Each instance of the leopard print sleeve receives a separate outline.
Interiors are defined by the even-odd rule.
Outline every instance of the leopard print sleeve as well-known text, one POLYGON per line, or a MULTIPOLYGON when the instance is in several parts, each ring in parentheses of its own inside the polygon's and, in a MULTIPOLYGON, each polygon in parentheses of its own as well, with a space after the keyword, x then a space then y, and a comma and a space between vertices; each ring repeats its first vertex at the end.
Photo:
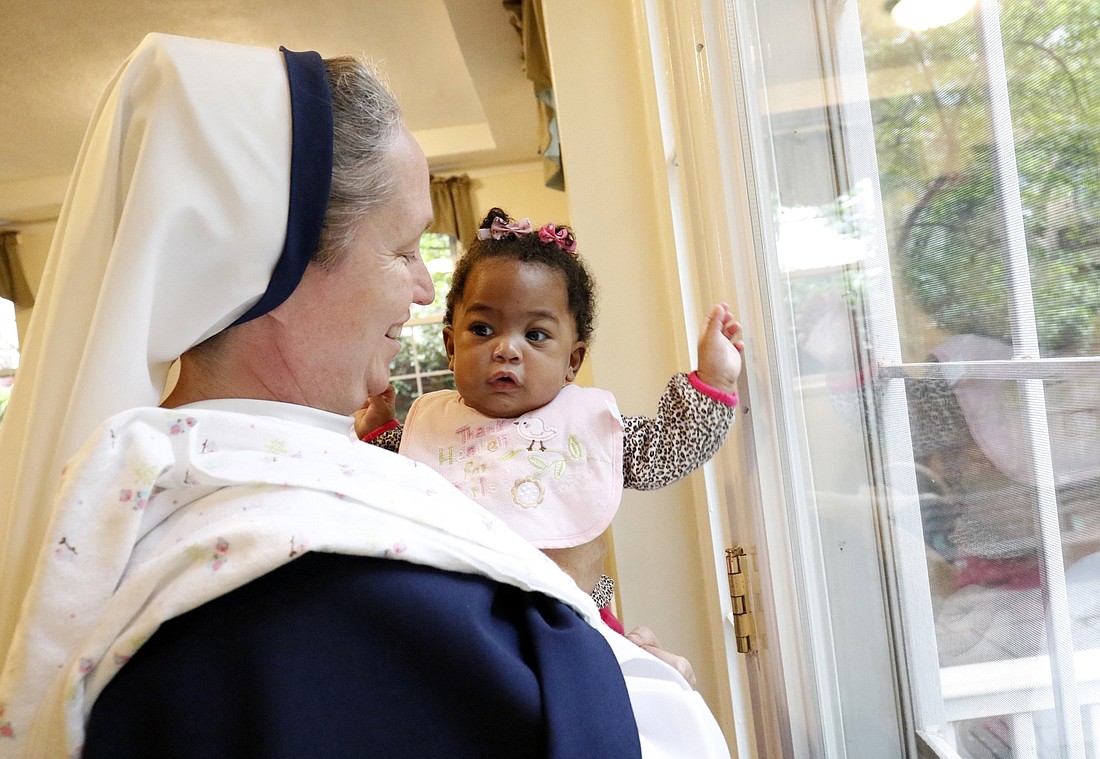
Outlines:
POLYGON ((724 441, 736 415, 736 407, 708 397, 693 387, 686 374, 679 373, 670 380, 659 402, 657 417, 623 416, 624 448, 623 453, 624 487, 640 490, 650 490, 663 487, 685 476, 714 456, 724 441))
POLYGON ((379 434, 367 442, 372 445, 388 450, 395 453, 399 451, 403 430, 403 426, 399 424, 398 425, 379 434))

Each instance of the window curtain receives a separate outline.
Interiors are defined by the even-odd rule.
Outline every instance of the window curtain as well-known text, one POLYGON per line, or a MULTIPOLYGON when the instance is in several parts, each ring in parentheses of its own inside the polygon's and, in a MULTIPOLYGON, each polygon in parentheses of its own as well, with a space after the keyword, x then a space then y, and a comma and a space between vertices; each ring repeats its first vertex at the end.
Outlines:
POLYGON ((19 258, 17 232, 9 230, 0 232, 0 296, 15 303, 17 308, 28 308, 33 305, 34 299, 19 258))
POLYGON ((471 243, 476 234, 478 222, 474 215, 470 189, 471 181, 467 175, 445 177, 431 177, 430 186, 431 199, 434 215, 434 220, 428 231, 452 236, 467 246, 471 243))
POLYGON ((546 187, 559 190, 565 189, 553 88, 543 21, 542 0, 503 0, 503 6, 511 12, 513 24, 521 35, 525 71, 528 79, 532 82, 538 103, 541 131, 540 150, 543 160, 546 187))

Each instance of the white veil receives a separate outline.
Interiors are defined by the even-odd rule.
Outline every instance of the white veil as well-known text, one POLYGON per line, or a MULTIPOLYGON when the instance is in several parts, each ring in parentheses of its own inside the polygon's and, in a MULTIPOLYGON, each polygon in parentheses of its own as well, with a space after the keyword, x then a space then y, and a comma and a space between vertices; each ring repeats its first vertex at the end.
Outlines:
POLYGON ((262 295, 267 287, 286 235, 290 179, 291 113, 286 67, 279 51, 155 34, 144 39, 108 84, 87 133, 58 222, 13 391, 0 431, 0 652, 6 655, 48 524, 60 471, 93 429, 107 417, 130 408, 158 404, 171 363, 188 348, 227 327, 262 295))

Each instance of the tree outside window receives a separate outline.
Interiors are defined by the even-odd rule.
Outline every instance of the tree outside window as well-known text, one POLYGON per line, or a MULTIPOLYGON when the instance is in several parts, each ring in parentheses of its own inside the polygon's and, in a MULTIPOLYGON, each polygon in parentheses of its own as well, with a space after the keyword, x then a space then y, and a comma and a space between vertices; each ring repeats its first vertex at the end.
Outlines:
POLYGON ((420 395, 438 390, 454 388, 453 375, 450 370, 442 339, 442 330, 446 296, 450 287, 458 245, 454 238, 447 234, 427 233, 421 237, 421 253, 435 286, 435 300, 428 306, 413 305, 410 318, 401 334, 402 348, 391 367, 391 379, 396 391, 396 413, 399 420, 404 419, 414 399, 420 395))

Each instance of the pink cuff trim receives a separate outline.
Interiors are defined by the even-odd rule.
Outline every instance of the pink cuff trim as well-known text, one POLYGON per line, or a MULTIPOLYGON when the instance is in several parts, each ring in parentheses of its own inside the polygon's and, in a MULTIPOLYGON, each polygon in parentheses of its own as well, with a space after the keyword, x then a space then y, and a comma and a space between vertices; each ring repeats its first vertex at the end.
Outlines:
POLYGON ((368 443, 383 433, 399 426, 399 422, 395 419, 394 419, 381 426, 363 435, 360 440, 368 443))
POLYGON ((621 635, 625 635, 625 629, 623 625, 612 612, 608 606, 603 606, 599 611, 601 619, 613 630, 621 635))
POLYGON ((699 378, 696 371, 692 371, 688 376, 689 381, 696 390, 709 397, 728 406, 737 406, 739 399, 738 395, 735 391, 731 393, 726 392, 713 387, 699 378))

